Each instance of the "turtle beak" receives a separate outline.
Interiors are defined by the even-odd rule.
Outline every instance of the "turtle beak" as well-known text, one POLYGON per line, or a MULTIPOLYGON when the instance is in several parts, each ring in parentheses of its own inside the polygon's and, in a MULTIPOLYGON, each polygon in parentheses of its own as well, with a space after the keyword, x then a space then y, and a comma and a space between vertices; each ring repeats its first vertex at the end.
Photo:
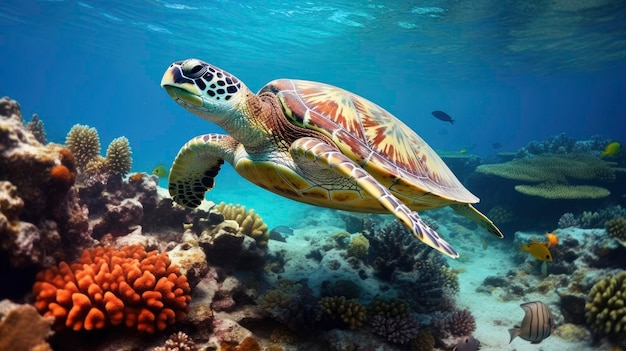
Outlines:
POLYGON ((173 63, 166 71, 163 76, 161 82, 161 87, 163 87, 171 98, 180 103, 181 101, 194 106, 203 106, 203 100, 201 97, 201 92, 193 81, 183 76, 179 66, 173 63))

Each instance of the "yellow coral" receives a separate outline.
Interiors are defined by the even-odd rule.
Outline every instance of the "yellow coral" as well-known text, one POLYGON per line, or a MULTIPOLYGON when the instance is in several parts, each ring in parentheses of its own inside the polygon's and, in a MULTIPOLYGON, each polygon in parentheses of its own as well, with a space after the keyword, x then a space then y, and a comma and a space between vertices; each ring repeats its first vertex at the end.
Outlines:
POLYGON ((80 169, 84 169, 88 163, 100 154, 100 142, 98 133, 95 128, 85 125, 75 124, 70 130, 67 135, 65 144, 75 157, 77 165, 80 169))
POLYGON ((319 300, 317 318, 318 321, 326 321, 335 322, 339 321, 351 329, 356 329, 361 327, 366 318, 366 311, 364 306, 359 303, 357 299, 347 299, 342 296, 336 296, 332 297, 326 297, 319 300))
POLYGON ((365 259, 367 256, 370 244, 369 241, 363 234, 359 233, 354 236, 351 241, 347 249, 348 255, 354 257, 361 259, 365 259))
POLYGON ((370 316, 381 315, 385 317, 398 318, 407 318, 409 315, 409 307, 407 303, 402 300, 395 298, 383 298, 377 295, 368 306, 368 312, 370 316))
POLYGON ((596 338, 606 337, 621 346, 626 348, 626 271, 622 271, 614 276, 609 276, 597 282, 592 288, 587 297, 587 301, 585 307, 587 323, 596 338))
POLYGON ((222 203, 215 206, 216 210, 223 215, 225 219, 235 221, 239 224, 241 233, 251 237, 256 240, 258 247, 266 247, 269 239, 269 231, 267 226, 259 215, 255 213, 254 209, 247 210, 245 206, 228 204, 222 203))
POLYGON ((525 195, 534 196, 550 199, 596 199, 606 197, 611 193, 606 189, 601 187, 585 185, 575 185, 546 183, 542 183, 537 185, 519 185, 515 186, 515 190, 525 195))
POLYGON ((120 137, 113 140, 108 146, 105 159, 107 168, 112 174, 125 175, 130 171, 132 165, 131 150, 128 139, 125 137, 120 137))

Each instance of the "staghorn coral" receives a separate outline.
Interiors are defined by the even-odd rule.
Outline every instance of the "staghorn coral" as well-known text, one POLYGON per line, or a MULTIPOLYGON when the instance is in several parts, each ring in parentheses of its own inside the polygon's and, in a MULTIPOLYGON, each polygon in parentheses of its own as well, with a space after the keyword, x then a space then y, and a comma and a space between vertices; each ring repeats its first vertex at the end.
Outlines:
POLYGON ((621 217, 617 217, 606 222, 605 225, 606 231, 608 235, 616 239, 621 242, 626 242, 626 218, 621 217))
POLYGON ((43 350, 52 350, 49 344, 45 341, 51 333, 51 328, 54 319, 40 316, 36 309, 30 305, 19 305, 3 299, 0 303, 0 350, 24 351, 43 350))
POLYGON ((361 327, 366 318, 366 310, 364 306, 359 303, 357 299, 347 299, 342 296, 336 296, 332 297, 327 297, 323 298, 318 301, 317 316, 316 318, 318 322, 324 323, 327 329, 338 328, 345 328, 356 329, 361 327))
POLYGON ((610 192, 606 189, 602 187, 586 185, 578 185, 558 184, 548 182, 535 185, 516 185, 514 189, 518 192, 526 195, 539 197, 549 199, 597 199, 606 197, 610 195, 610 192))
POLYGON ((358 258, 364 261, 367 257, 370 244, 368 239, 364 235, 359 233, 354 236, 351 241, 347 249, 347 254, 352 257, 358 258))
POLYGON ((417 336, 419 323, 416 319, 409 317, 389 317, 382 315, 376 315, 369 320, 373 332, 376 334, 385 338, 390 342, 396 344, 405 344, 409 342, 417 336))
POLYGON ((577 227, 579 224, 579 222, 572 213, 565 213, 559 218, 558 223, 558 228, 562 229, 572 227, 577 227))
POLYGON ((30 121, 26 124, 26 128, 31 132, 38 142, 42 144, 46 144, 47 140, 43 122, 39 118, 38 114, 33 114, 30 121))
POLYGON ((63 262, 38 274, 32 291, 36 298, 35 307, 45 316, 55 317, 56 326, 77 330, 92 330, 121 325, 146 333, 164 330, 169 325, 180 319, 185 315, 190 298, 190 288, 185 276, 181 275, 177 266, 171 265, 167 254, 155 251, 147 252, 141 245, 132 245, 116 250, 111 247, 99 247, 84 250, 79 260, 70 264, 63 262))
POLYGON ((84 170, 88 163, 100 155, 100 142, 98 133, 96 129, 87 125, 75 124, 70 130, 67 135, 65 144, 75 157, 79 169, 84 170))
POLYGON ((222 202, 214 207, 216 210, 223 215, 225 220, 234 220, 239 224, 241 233, 251 237, 256 241, 258 246, 263 248, 266 247, 269 239, 269 233, 268 228, 259 215, 255 213, 254 209, 247 210, 245 206, 226 204, 222 202))
POLYGON ((585 312, 587 323, 591 330, 594 338, 600 339, 605 337, 616 344, 626 348, 626 270, 619 273, 602 279, 595 284, 591 289, 587 297, 587 301, 585 305, 585 312))
POLYGON ((165 342, 163 346, 157 347, 151 350, 154 351, 194 351, 198 350, 198 348, 191 338, 186 333, 179 331, 179 332, 172 334, 165 342))
POLYGON ((123 176, 130 172, 132 164, 131 151, 128 139, 125 137, 119 137, 112 141, 107 148, 105 160, 106 166, 110 173, 123 176))

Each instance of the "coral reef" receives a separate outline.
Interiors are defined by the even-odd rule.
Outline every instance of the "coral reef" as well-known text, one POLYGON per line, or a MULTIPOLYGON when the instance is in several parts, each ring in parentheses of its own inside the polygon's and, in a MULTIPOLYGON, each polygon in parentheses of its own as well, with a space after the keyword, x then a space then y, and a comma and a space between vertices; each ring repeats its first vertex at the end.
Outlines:
POLYGON ((612 219, 605 222, 606 231, 609 236, 614 238, 622 243, 626 243, 626 218, 621 217, 617 217, 612 219))
POLYGON ((369 321, 370 325, 374 333, 385 338, 390 342, 396 344, 405 344, 409 342, 417 336, 419 323, 416 319, 409 317, 389 317, 379 314, 372 317, 369 321))
POLYGON ((91 244, 88 225, 87 210, 80 202, 77 191, 73 186, 77 171, 74 157, 68 149, 56 144, 42 145, 23 124, 18 102, 3 97, 0 101, 0 111, 4 111, 0 118, 0 176, 5 182, 2 187, 3 198, 2 213, 8 224, 0 227, 0 246, 7 255, 13 267, 40 267, 54 262, 65 255, 70 255, 91 244))
POLYGON ((76 124, 71 128, 66 137, 65 145, 72 153, 75 157, 77 166, 80 170, 85 170, 88 163, 100 155, 100 141, 98 132, 95 128, 84 125, 76 124))
POLYGON ((269 233, 268 228, 259 215, 255 213, 254 209, 248 210, 244 206, 221 203, 215 206, 215 209, 224 216, 224 219, 236 221, 239 225, 242 234, 252 237, 257 243, 258 247, 266 247, 269 239, 269 233))
POLYGON ((369 241, 364 235, 359 233, 354 236, 351 240, 349 245, 347 249, 347 253, 349 256, 357 258, 362 260, 367 258, 369 247, 370 246, 369 241))
POLYGON ((131 150, 128 139, 125 137, 120 137, 113 140, 108 146, 105 159, 108 170, 113 174, 124 176, 131 170, 132 163, 131 150))
POLYGON ((451 335, 455 337, 470 335, 476 330, 476 323, 474 318, 469 310, 465 309, 466 310, 456 310, 449 313, 445 313, 437 312, 433 314, 433 320, 432 322, 433 326, 437 332, 443 334, 442 336, 451 335))
POLYGON ((585 306, 587 324, 592 331, 594 338, 599 339, 605 337, 617 345, 626 348, 626 270, 619 273, 602 279, 595 284, 589 292, 585 306))
POLYGON ((579 216, 578 220, 582 228, 604 228, 606 221, 610 220, 617 217, 626 217, 626 209, 621 207, 620 205, 605 208, 594 211, 585 211, 579 216))
POLYGON ((576 227, 579 225, 579 221, 576 218, 573 213, 565 213, 559 218, 558 223, 558 228, 563 229, 563 228, 576 227))
POLYGON ((304 282, 296 282, 289 280, 280 280, 275 288, 269 291, 258 299, 258 303, 264 313, 280 323, 286 326, 292 331, 299 333, 306 332, 312 328, 315 320, 315 299, 310 288, 304 282))
POLYGON ((535 196, 548 199, 597 199, 606 197, 610 195, 610 191, 602 187, 585 185, 556 184, 547 182, 534 185, 517 185, 513 188, 520 193, 531 196, 535 196))
POLYGON ((431 332, 425 329, 421 329, 416 336, 410 343, 409 348, 412 351, 431 351, 434 349, 436 342, 435 338, 431 332))
POLYGON ((40 316, 36 309, 30 305, 21 305, 13 303, 7 299, 0 301, 0 350, 26 351, 41 350, 52 350, 46 339, 52 334, 51 327, 54 319, 40 316))
POLYGON ((26 124, 26 128, 30 131, 38 142, 42 144, 47 144, 47 139, 44 124, 41 120, 37 114, 33 114, 30 121, 26 124))
POLYGON ((325 297, 319 300, 316 320, 321 323, 325 329, 340 328, 345 328, 356 329, 361 327, 366 319, 366 310, 364 306, 359 303, 357 299, 347 299, 342 296, 335 296, 333 297, 325 297))
POLYGON ((54 317, 57 326, 63 326, 75 330, 87 330, 102 329, 109 325, 116 326, 121 324, 147 334, 162 330, 184 316, 190 299, 190 288, 185 276, 180 274, 178 267, 171 265, 167 255, 156 251, 148 252, 141 246, 135 245, 115 250, 111 247, 99 247, 85 250, 79 261, 69 264, 62 261, 59 265, 39 273, 33 290, 36 300, 35 306, 43 315, 54 317))
POLYGON ((198 350, 197 346, 193 341, 186 333, 179 331, 179 332, 172 334, 165 342, 163 346, 157 347, 151 350, 154 351, 194 351, 198 350))

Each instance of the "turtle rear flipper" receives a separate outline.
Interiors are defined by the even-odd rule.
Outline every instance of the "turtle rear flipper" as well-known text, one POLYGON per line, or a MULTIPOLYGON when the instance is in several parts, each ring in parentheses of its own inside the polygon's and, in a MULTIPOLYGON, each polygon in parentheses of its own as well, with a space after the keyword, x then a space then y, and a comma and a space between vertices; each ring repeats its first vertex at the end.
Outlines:
POLYGON ((195 137, 187 142, 180 150, 174 161, 170 172, 168 189, 171 196, 175 202, 186 207, 195 208, 199 206, 204 198, 206 192, 212 189, 215 183, 215 178, 219 172, 222 164, 226 161, 233 164, 234 152, 239 143, 230 136, 217 134, 207 134, 195 137))
POLYGON ((465 203, 451 204, 450 206, 453 210, 459 214, 471 220, 489 232, 497 237, 502 238, 504 237, 503 233, 498 229, 492 221, 470 204, 465 203))
POLYGON ((439 236, 437 232, 424 223, 418 214, 403 203, 385 187, 379 183, 376 179, 333 146, 329 145, 322 141, 314 138, 300 138, 293 143, 290 150, 295 160, 303 159, 307 162, 315 161, 321 167, 333 170, 344 177, 355 181, 357 186, 373 198, 377 199, 380 204, 397 218, 412 231, 413 235, 429 246, 453 258, 458 258, 458 254, 452 246, 439 236))

